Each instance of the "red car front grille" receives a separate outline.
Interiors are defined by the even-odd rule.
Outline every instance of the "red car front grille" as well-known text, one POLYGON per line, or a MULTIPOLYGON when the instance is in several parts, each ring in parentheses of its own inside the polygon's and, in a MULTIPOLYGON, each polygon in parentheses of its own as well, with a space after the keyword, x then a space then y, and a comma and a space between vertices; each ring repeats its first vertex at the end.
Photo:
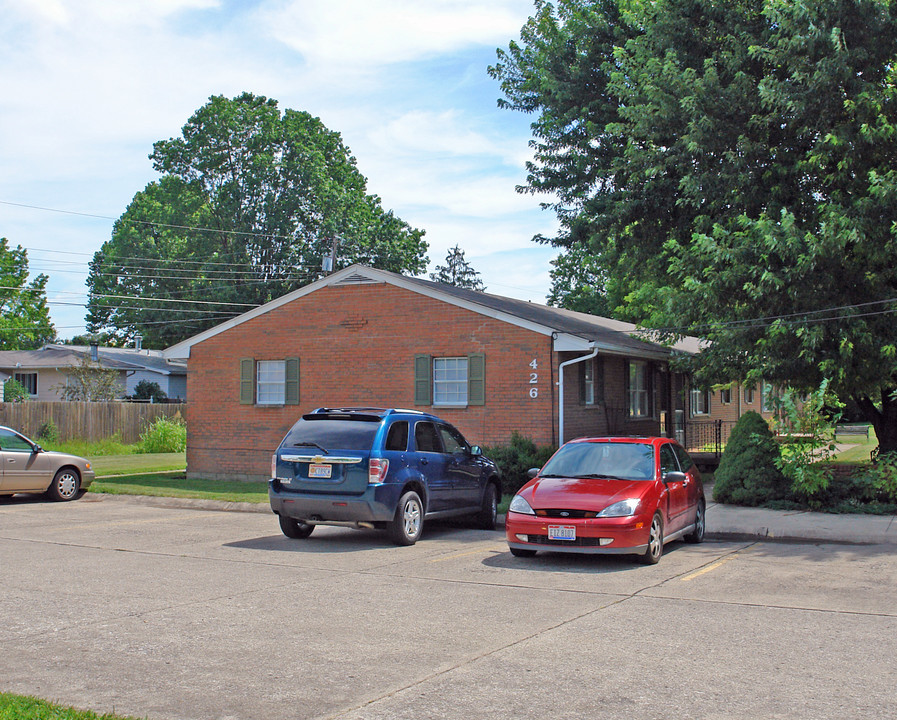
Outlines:
POLYGON ((534 513, 540 517, 546 517, 562 519, 574 519, 593 518, 597 516, 597 512, 593 511, 589 511, 572 509, 537 509, 534 513))

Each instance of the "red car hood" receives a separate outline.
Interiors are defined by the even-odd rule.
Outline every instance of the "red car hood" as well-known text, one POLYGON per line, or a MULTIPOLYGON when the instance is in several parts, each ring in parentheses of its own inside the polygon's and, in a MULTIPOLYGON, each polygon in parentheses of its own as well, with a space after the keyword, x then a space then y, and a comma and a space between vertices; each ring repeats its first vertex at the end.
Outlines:
POLYGON ((638 481, 594 478, 583 479, 575 478, 546 478, 536 477, 524 486, 519 493, 524 497, 533 509, 571 509, 599 511, 616 502, 630 498, 642 498, 654 488, 655 482, 642 480, 638 481))

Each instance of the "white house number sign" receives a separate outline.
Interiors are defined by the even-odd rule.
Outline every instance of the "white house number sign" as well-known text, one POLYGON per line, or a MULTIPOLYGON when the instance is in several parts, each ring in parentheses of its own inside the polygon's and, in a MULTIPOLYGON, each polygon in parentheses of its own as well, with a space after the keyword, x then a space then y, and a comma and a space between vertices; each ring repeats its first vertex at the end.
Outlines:
POLYGON ((538 382, 539 378, 538 369, 538 361, 535 357, 529 364, 529 366, 532 370, 529 374, 529 397, 534 399, 538 397, 539 393, 538 382))

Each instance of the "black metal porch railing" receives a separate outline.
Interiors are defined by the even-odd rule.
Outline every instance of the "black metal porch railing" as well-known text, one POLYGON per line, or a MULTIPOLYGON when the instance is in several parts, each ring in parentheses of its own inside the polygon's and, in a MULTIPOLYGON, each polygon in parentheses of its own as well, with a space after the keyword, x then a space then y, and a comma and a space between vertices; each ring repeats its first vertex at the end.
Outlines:
POLYGON ((688 421, 684 423, 684 440, 682 444, 688 452, 693 453, 709 454, 719 457, 722 453, 734 425, 736 421, 715 420, 717 421, 688 421))

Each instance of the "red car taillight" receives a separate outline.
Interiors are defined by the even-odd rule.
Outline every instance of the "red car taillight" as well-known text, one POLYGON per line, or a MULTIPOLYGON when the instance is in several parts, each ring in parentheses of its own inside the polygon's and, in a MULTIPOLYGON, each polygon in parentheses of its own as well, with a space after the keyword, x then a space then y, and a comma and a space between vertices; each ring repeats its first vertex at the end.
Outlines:
POLYGON ((389 463, 387 459, 371 458, 369 462, 369 484, 375 484, 383 482, 387 473, 389 463))

